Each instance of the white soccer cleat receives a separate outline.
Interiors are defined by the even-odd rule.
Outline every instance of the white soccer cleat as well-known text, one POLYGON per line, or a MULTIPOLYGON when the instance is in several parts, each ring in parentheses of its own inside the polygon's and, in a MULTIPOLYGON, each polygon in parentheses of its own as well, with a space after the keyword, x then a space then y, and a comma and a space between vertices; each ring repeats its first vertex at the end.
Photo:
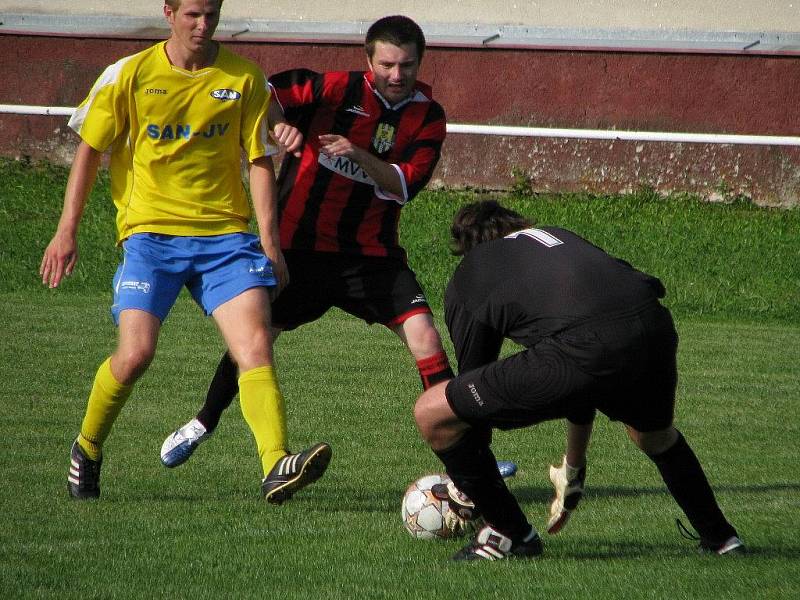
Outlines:
POLYGON ((549 476, 554 488, 555 495, 551 503, 549 519, 547 527, 548 534, 556 534, 564 527, 568 520, 572 511, 576 508, 583 494, 586 470, 585 466, 579 469, 571 467, 566 463, 566 456, 559 467, 550 465, 549 476))
POLYGON ((479 531, 471 542, 450 558, 455 561, 465 561, 486 560, 493 561, 513 558, 535 558, 543 553, 543 547, 541 539, 537 532, 532 528, 525 539, 515 544, 512 539, 504 535, 487 524, 479 531))
POLYGON ((162 445, 160 454, 162 463, 169 468, 177 467, 187 461, 201 443, 211 435, 200 421, 195 418, 174 432, 166 438, 162 445))

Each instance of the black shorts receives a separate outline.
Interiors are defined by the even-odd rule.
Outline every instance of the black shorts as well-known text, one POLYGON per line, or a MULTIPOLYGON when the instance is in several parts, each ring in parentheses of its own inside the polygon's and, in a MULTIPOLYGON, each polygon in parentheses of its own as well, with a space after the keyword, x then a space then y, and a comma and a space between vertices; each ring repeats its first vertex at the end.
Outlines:
POLYGON ((392 258, 355 256, 324 252, 286 250, 284 254, 289 271, 289 283, 272 304, 272 322, 278 328, 289 330, 318 319, 332 307, 337 307, 371 324, 376 322, 391 327, 416 314, 432 312, 414 273, 403 261, 392 258))
POLYGON ((568 418, 577 424, 591 421, 595 409, 640 431, 652 431, 665 428, 672 424, 677 380, 676 354, 678 338, 668 310, 656 304, 634 314, 622 315, 600 322, 594 322, 543 340, 534 346, 514 355, 460 375, 448 383, 445 396, 455 414, 467 423, 506 429, 518 428, 553 419, 568 418))

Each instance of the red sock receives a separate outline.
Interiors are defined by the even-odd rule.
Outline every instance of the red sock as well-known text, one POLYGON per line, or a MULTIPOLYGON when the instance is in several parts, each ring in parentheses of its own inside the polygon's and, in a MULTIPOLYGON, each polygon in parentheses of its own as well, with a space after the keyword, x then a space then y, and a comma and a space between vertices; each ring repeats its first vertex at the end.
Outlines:
POLYGON ((442 352, 420 360, 416 362, 420 375, 424 391, 435 384, 445 380, 453 378, 454 374, 450 366, 446 352, 442 352))

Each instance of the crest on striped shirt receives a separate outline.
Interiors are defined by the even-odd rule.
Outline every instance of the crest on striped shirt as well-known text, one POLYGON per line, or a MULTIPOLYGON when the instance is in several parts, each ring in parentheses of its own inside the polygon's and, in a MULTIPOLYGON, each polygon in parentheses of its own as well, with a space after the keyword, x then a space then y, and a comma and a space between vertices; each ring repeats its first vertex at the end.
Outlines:
POLYGON ((395 140, 395 128, 393 125, 385 123, 380 123, 377 127, 372 142, 374 147, 379 154, 382 154, 389 151, 393 145, 395 140))

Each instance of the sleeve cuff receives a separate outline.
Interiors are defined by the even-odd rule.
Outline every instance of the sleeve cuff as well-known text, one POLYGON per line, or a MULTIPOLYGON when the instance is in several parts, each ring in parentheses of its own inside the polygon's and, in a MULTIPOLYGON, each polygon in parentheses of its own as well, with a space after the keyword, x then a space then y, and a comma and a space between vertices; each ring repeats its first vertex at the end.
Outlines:
POLYGON ((404 174, 398 165, 394 164, 390 165, 397 171, 402 187, 402 195, 399 195, 388 192, 375 185, 375 195, 380 199, 388 201, 393 201, 402 206, 408 202, 408 191, 404 174))

